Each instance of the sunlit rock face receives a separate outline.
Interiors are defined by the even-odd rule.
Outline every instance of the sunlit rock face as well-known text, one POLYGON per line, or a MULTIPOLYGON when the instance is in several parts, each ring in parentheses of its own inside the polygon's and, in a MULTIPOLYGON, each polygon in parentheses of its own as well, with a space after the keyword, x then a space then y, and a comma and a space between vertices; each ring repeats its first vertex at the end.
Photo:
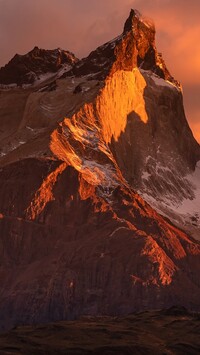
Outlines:
POLYGON ((91 104, 100 125, 104 140, 109 146, 123 175, 132 187, 140 191, 144 198, 160 212, 168 217, 180 227, 185 229, 195 237, 199 238, 200 228, 199 185, 194 182, 193 172, 200 157, 200 149, 192 134, 185 116, 183 104, 182 90, 179 82, 172 77, 167 68, 161 54, 157 51, 155 43, 155 28, 151 21, 142 17, 136 10, 131 10, 130 15, 125 24, 123 34, 93 51, 88 57, 78 62, 67 75, 82 75, 90 80, 99 79, 104 80, 103 86, 96 100, 91 104), (195 208, 191 208, 190 200, 193 200, 195 208))
POLYGON ((155 29, 153 24, 133 9, 124 27, 122 35, 100 47, 86 58, 74 64, 66 73, 62 72, 26 88, 2 88, 0 97, 3 107, 1 115, 2 130, 0 184, 1 188, 0 211, 0 253, 1 263, 0 326, 5 329, 21 323, 34 323, 52 320, 71 319, 84 314, 123 314, 151 308, 162 308, 177 304, 198 310, 200 293, 199 275, 200 247, 199 243, 158 214, 145 200, 149 201, 163 212, 162 202, 173 197, 177 202, 193 196, 194 186, 187 181, 186 174, 192 173, 199 158, 199 147, 192 135, 184 114, 180 85, 169 73, 155 46, 155 29), (9 106, 11 102, 16 102, 17 111, 9 106), (9 112, 9 125, 6 119, 9 112))

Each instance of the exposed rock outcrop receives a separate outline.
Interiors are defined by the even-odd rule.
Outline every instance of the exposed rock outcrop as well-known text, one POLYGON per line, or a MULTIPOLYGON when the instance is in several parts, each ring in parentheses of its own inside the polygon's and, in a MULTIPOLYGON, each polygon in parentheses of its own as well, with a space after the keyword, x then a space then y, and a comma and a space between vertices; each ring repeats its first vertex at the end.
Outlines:
POLYGON ((62 65, 69 65, 68 69, 78 60, 73 53, 61 49, 49 50, 41 49, 36 47, 28 53, 24 55, 16 54, 9 63, 0 69, 0 84, 7 85, 14 84, 19 85, 28 84, 32 84, 36 81, 41 79, 44 74, 56 73, 60 69, 62 68, 62 65))
POLYGON ((72 319, 83 314, 124 314, 144 309, 165 307, 175 304, 185 305, 190 309, 198 309, 199 293, 199 281, 198 274, 200 246, 194 241, 165 221, 136 194, 121 183, 118 187, 110 189, 102 186, 95 186, 87 181, 81 173, 63 163, 29 159, 5 167, 0 174, 2 190, 0 210, 1 214, 0 224, 1 232, 1 304, 0 308, 1 326, 7 328, 22 323, 34 323, 62 319, 72 319))

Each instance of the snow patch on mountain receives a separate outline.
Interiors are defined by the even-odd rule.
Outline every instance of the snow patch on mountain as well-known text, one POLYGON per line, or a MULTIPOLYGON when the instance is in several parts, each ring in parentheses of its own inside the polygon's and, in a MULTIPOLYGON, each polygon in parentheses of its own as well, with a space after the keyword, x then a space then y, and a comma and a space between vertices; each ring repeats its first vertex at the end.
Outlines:
POLYGON ((18 148, 22 145, 26 144, 26 141, 19 140, 18 142, 17 140, 13 143, 8 143, 0 153, 0 157, 2 157, 13 151, 18 148))
POLYGON ((139 70, 143 76, 147 76, 148 78, 152 79, 153 82, 156 86, 161 87, 167 87, 173 89, 180 90, 180 88, 174 83, 168 80, 166 80, 160 77, 151 71, 145 70, 144 70, 140 68, 139 70))
POLYGON ((17 88, 17 84, 15 83, 13 83, 8 85, 2 84, 0 84, 0 89, 3 90, 8 90, 12 89, 17 88))
POLYGON ((93 160, 90 160, 84 159, 83 158, 81 171, 85 177, 88 173, 91 180, 91 176, 93 177, 93 181, 95 185, 102 185, 100 186, 106 190, 104 192, 108 193, 110 188, 114 188, 118 186, 120 184, 119 183, 116 179, 116 171, 112 168, 111 164, 105 164, 103 165, 93 160))
MULTIPOLYGON (((188 184, 188 187, 193 191, 193 196, 186 198, 181 198, 177 195, 173 197, 169 195, 161 196, 154 196, 146 191, 145 192, 139 191, 144 199, 161 214, 169 218, 176 224, 181 228, 183 228, 186 230, 196 238, 200 240, 200 161, 199 161, 194 172, 186 175, 183 179, 185 184, 188 184)), ((142 180, 147 180, 151 175, 146 172, 144 172, 142 176, 142 180)))

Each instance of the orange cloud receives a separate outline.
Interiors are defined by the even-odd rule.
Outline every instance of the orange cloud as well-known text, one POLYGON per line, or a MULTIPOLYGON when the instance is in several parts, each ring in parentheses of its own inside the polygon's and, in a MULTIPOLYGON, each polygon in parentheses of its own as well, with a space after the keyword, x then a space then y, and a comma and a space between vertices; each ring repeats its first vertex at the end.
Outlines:
POLYGON ((200 143, 200 110, 196 110, 198 111, 191 111, 192 115, 192 120, 190 120, 190 126, 193 132, 194 136, 199 143, 200 143))

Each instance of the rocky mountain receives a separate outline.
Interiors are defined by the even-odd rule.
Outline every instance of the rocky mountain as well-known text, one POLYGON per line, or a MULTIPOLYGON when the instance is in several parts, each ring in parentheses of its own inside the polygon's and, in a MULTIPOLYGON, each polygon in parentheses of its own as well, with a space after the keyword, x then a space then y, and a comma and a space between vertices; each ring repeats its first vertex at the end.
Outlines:
POLYGON ((45 78, 50 77, 60 69, 64 67, 67 71, 78 60, 73 53, 61 49, 49 50, 41 49, 36 47, 28 53, 24 55, 17 54, 11 59, 9 63, 0 69, 0 84, 3 85, 21 86, 23 85, 32 84, 37 81, 44 81, 45 78))
POLYGON ((193 137, 184 114, 181 86, 170 74, 155 45, 155 29, 151 21, 144 19, 136 10, 131 10, 122 35, 100 47, 85 58, 74 64, 66 73, 28 87, 2 88, 0 94, 1 150, 0 169, 0 273, 1 281, 0 304, 0 324, 2 328, 9 328, 15 325, 77 318, 81 315, 118 315, 146 309, 165 308, 176 304, 187 307, 191 310, 199 310, 200 284, 199 279, 200 243, 185 231, 183 222, 178 229, 174 222, 179 212, 175 211, 171 219, 162 216, 144 200, 151 201, 163 215, 168 206, 166 201, 162 209, 162 202, 174 198, 178 204, 184 198, 193 200, 195 188, 187 176, 196 174, 195 168, 200 157, 200 147, 193 137))
MULTIPOLYGON (((200 240, 200 174, 198 162, 200 158, 200 147, 194 138, 185 116, 181 84, 171 76, 161 55, 157 50, 155 44, 155 25, 148 19, 144 19, 136 10, 132 10, 125 24, 123 34, 96 49, 87 57, 76 63, 71 70, 62 76, 66 77, 71 75, 80 76, 86 76, 90 79, 104 80, 108 76, 121 71, 126 72, 126 83, 122 90, 133 91, 139 98, 138 87, 132 88, 133 84, 132 78, 127 73, 139 69, 136 81, 143 92, 142 99, 136 100, 130 111, 125 113, 125 117, 117 121, 122 126, 119 130, 117 139, 113 139, 115 133, 111 127, 109 140, 110 147, 124 176, 131 186, 139 191, 144 198, 160 213, 171 219, 178 226, 184 229, 196 238, 200 240)), ((117 117, 116 107, 112 114, 117 117)), ((106 126, 111 125, 108 119, 106 126)))
POLYGON ((72 70, 63 75, 65 76, 73 74, 77 76, 84 75, 91 75, 100 79, 104 78, 108 74, 113 71, 114 72, 118 70, 132 71, 133 67, 138 67, 147 71, 149 70, 156 75, 173 83, 178 87, 180 87, 180 85, 170 74, 166 66, 161 53, 158 53, 155 44, 155 27, 151 20, 144 19, 138 11, 132 9, 128 18, 125 23, 123 33, 119 36, 107 43, 99 47, 94 51, 90 53, 88 57, 81 60, 73 66, 72 70))

